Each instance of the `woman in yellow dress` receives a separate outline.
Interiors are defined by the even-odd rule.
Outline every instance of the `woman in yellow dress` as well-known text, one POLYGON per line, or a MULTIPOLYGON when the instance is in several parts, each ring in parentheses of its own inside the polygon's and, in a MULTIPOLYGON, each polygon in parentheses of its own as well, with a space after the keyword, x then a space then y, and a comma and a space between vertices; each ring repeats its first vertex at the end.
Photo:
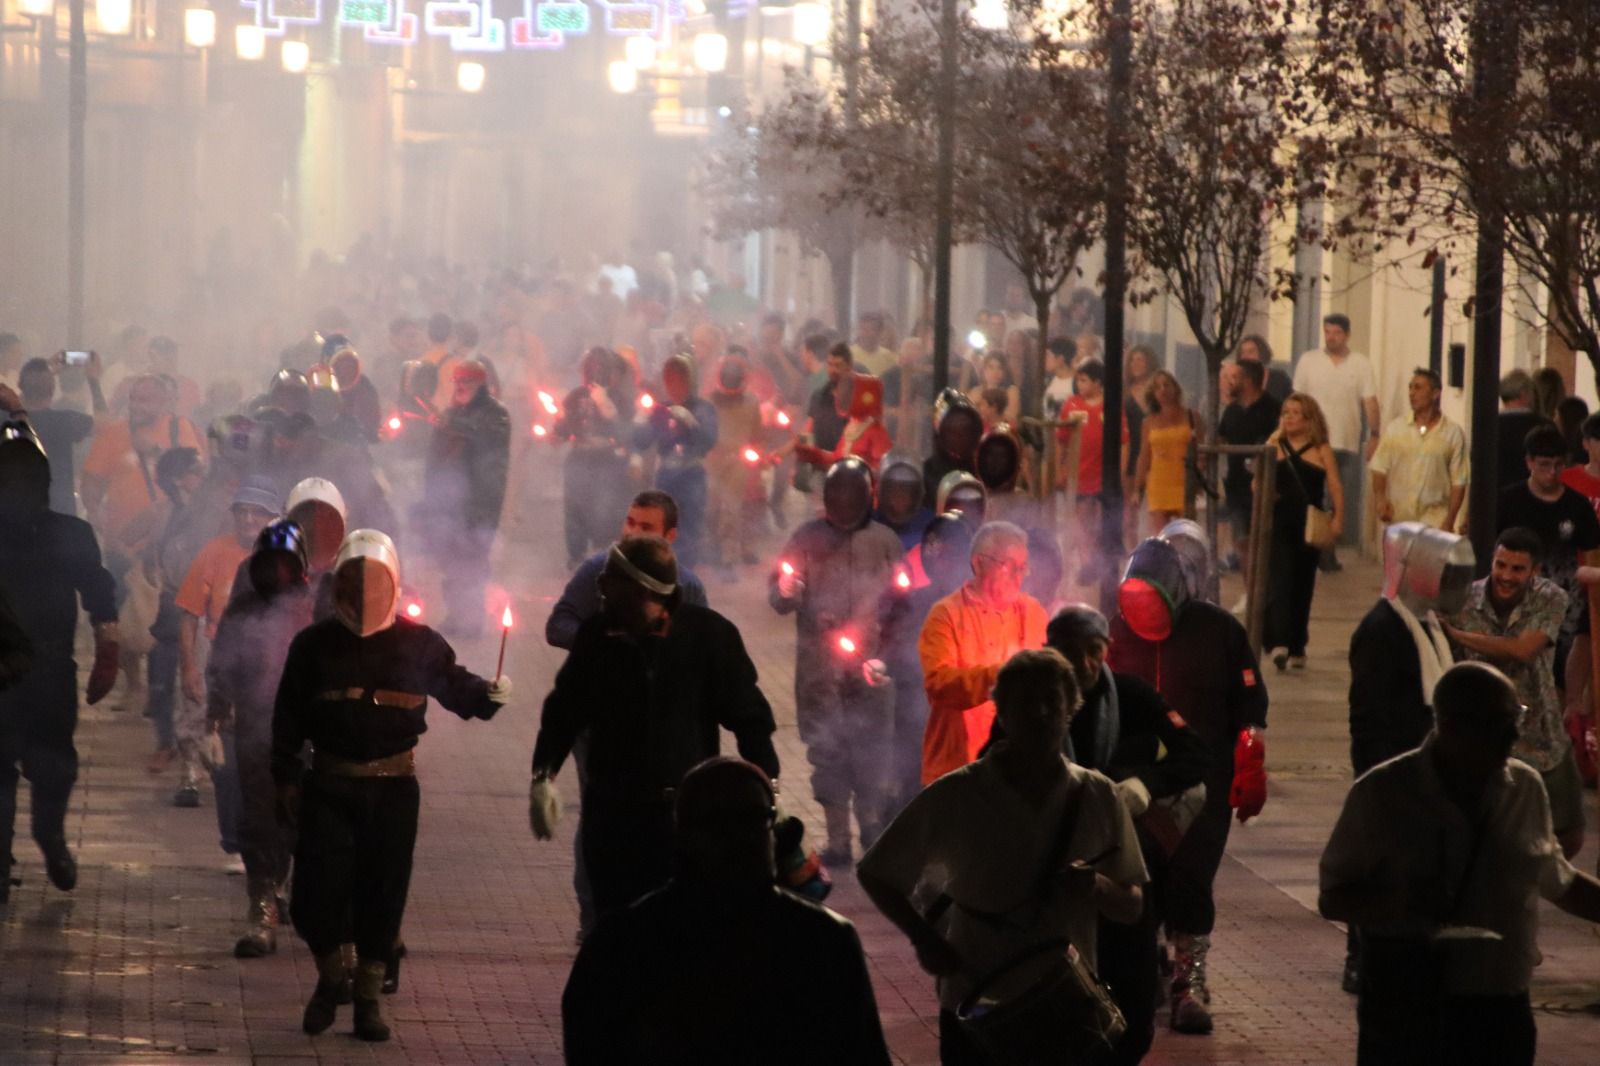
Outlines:
POLYGON ((1142 440, 1136 476, 1137 491, 1145 496, 1147 509, 1157 530, 1173 519, 1184 517, 1187 506, 1186 472, 1190 444, 1195 432, 1193 415, 1184 404, 1182 387, 1172 374, 1159 369, 1152 376, 1146 395, 1147 414, 1141 428, 1142 440))

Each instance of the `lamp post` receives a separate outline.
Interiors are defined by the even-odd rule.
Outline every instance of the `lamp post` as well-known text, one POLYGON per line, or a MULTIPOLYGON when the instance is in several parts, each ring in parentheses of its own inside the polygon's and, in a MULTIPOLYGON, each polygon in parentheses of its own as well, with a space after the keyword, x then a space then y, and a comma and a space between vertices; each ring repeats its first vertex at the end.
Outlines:
MULTIPOLYGON (((1128 137, 1127 133, 1132 71, 1131 0, 1112 0, 1108 39, 1107 152, 1105 214, 1105 273, 1104 296, 1105 356, 1104 409, 1117 425, 1123 405, 1124 314, 1127 280, 1126 252, 1127 232, 1128 137)), ((1123 548, 1123 515, 1121 449, 1113 447, 1102 450, 1102 493, 1101 550, 1107 562, 1120 559, 1123 548)), ((1101 609, 1109 616, 1116 606, 1117 566, 1109 565, 1102 567, 1101 609)))
POLYGON ((67 287, 66 342, 68 349, 83 349, 85 281, 85 141, 87 83, 85 13, 85 0, 70 0, 69 16, 68 140, 67 211, 67 287))
POLYGON ((934 313, 933 390, 936 395, 948 385, 951 347, 951 285, 954 197, 954 141, 959 19, 957 0, 942 0, 940 26, 941 63, 938 87, 938 124, 935 211, 934 270, 934 313))

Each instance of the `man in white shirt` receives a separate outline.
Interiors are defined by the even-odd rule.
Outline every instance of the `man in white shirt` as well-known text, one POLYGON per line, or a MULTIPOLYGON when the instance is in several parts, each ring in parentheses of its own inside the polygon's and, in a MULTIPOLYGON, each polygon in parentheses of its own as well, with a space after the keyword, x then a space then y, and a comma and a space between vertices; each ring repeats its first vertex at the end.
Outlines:
MULTIPOLYGON (((1349 350, 1350 321, 1343 313, 1332 313, 1323 318, 1324 347, 1303 353, 1294 369, 1294 391, 1310 395, 1320 405, 1329 428, 1329 443, 1334 452, 1344 490, 1347 520, 1344 524, 1344 543, 1357 543, 1360 534, 1363 473, 1361 467, 1363 414, 1367 431, 1364 458, 1370 460, 1377 447, 1381 425, 1375 375, 1368 356, 1349 350)), ((1332 550, 1322 553, 1326 569, 1339 569, 1332 550)))
POLYGON ((1549 801, 1537 771, 1510 755, 1525 709, 1507 676, 1485 663, 1460 663, 1445 672, 1432 693, 1436 727, 1419 748, 1378 765, 1354 783, 1321 860, 1319 908, 1324 917, 1359 928, 1364 958, 1358 993, 1358 1065, 1474 1062, 1533 1066, 1536 1036, 1528 989, 1539 954, 1537 940, 1538 896, 1587 921, 1600 922, 1600 881, 1571 867, 1552 829, 1549 801))

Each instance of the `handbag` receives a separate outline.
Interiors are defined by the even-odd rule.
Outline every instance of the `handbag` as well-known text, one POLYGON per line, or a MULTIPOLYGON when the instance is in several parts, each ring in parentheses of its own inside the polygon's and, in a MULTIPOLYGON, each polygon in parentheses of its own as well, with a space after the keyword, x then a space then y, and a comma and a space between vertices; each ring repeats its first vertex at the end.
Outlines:
MULTIPOLYGON (((1054 938, 1023 950, 982 976, 954 1012, 963 1031, 992 1061, 1010 1066, 1069 1066, 1097 1059, 1114 1046, 1126 1030, 1126 1022, 1109 989, 1068 938, 1054 938), (1002 999, 992 994, 995 988, 1020 979, 1027 981, 1022 990, 1002 999)), ((1082 797, 1069 798, 1055 843, 1050 850, 1032 896, 1041 907, 1048 897, 1051 879, 1068 845, 1082 797)), ((941 897, 934 910, 942 909, 949 897, 941 897)))
POLYGON ((1279 438, 1279 446, 1289 457, 1285 461, 1291 474, 1300 490, 1301 495, 1307 502, 1303 538, 1307 546, 1323 549, 1333 548, 1337 541, 1337 535, 1334 531, 1331 514, 1313 502, 1295 466, 1295 457, 1288 449, 1284 440, 1279 438))

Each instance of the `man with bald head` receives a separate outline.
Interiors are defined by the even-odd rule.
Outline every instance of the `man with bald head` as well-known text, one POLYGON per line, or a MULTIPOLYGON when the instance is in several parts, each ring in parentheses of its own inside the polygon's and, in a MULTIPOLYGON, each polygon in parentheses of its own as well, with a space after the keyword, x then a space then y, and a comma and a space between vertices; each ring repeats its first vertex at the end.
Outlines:
POLYGON ((1600 921, 1600 881, 1571 867, 1553 830, 1549 802, 1538 771, 1511 756, 1525 710, 1511 681, 1492 665, 1459 663, 1444 673, 1432 692, 1435 726, 1420 747, 1376 766, 1354 783, 1321 860, 1319 908, 1324 917, 1358 927, 1364 950, 1358 997, 1358 1066, 1479 1063, 1532 1066, 1537 1041, 1528 991, 1539 955, 1536 939, 1539 895, 1586 921, 1600 921))

